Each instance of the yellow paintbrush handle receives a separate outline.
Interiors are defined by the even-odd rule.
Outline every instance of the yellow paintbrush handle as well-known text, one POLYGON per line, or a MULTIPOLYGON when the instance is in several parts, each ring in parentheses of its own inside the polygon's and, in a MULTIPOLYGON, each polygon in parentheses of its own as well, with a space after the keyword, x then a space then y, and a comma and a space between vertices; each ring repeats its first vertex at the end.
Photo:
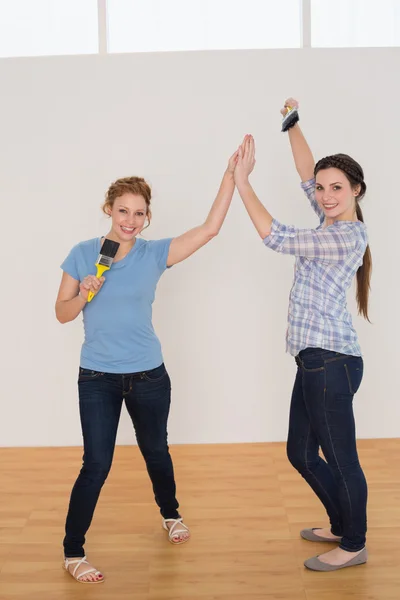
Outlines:
MULTIPOLYGON (((101 278, 105 271, 109 270, 110 267, 98 264, 96 264, 97 269, 96 278, 101 278)), ((91 291, 90 291, 88 295, 88 297, 87 301, 90 302, 93 298, 95 294, 91 291)))

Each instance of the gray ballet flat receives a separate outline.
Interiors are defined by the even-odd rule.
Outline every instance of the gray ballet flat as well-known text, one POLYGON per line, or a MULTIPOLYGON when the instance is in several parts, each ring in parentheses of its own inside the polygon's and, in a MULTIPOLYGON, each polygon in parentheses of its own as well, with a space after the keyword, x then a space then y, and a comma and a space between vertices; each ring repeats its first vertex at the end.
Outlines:
POLYGON ((308 528, 310 529, 305 529, 300 532, 301 537, 306 540, 314 542, 323 542, 336 543, 340 543, 341 539, 335 540, 328 538, 316 535, 314 532, 317 528, 308 528))
POLYGON ((367 550, 365 547, 359 554, 345 563, 340 565, 331 565, 323 562, 319 560, 318 556, 310 558, 304 562, 304 566, 309 569, 315 571, 319 571, 324 572, 340 570, 341 569, 358 565, 365 564, 368 558, 367 550))

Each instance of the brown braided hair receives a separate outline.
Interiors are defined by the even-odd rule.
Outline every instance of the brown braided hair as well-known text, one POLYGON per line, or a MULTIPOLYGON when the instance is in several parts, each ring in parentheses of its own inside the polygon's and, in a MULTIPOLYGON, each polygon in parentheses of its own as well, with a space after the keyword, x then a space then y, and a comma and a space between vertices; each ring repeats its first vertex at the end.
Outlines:
MULTIPOLYGON (((314 177, 321 170, 331 168, 335 168, 343 172, 353 189, 359 187, 360 191, 356 198, 356 214, 359 221, 364 222, 363 214, 360 206, 360 202, 365 195, 367 187, 364 181, 364 174, 362 168, 356 161, 346 154, 335 154, 321 159, 315 166, 314 171, 314 177)), ((357 271, 357 293, 356 295, 359 314, 362 314, 369 322, 368 307, 372 266, 372 258, 369 244, 365 251, 362 264, 357 271)))
POLYGON ((147 228, 150 224, 152 215, 150 206, 151 202, 151 188, 143 178, 132 176, 133 177, 120 178, 111 184, 106 194, 104 204, 102 205, 102 209, 105 214, 109 216, 109 212, 112 208, 116 199, 126 193, 130 193, 135 195, 139 195, 143 197, 146 203, 148 224, 145 228, 147 228))

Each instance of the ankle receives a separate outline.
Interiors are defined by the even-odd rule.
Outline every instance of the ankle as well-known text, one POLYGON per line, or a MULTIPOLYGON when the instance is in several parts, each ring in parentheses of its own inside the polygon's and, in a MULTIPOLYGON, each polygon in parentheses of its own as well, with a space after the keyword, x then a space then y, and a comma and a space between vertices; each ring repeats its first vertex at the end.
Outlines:
POLYGON ((334 530, 332 527, 330 530, 330 533, 336 537, 337 537, 341 538, 343 534, 340 532, 337 531, 339 530, 334 530))

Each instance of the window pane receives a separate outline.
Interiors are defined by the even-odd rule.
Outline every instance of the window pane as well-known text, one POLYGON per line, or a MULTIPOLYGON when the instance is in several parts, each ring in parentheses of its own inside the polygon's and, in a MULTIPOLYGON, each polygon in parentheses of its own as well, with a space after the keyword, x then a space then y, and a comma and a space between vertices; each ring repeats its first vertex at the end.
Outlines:
POLYGON ((400 0, 311 0, 312 32, 312 46, 317 47, 377 47, 400 46, 400 0))
POLYGON ((280 2, 273 0, 107 0, 108 48, 111 53, 127 52, 181 51, 196 50, 229 49, 281 48, 301 47, 301 0, 287 0, 280 2))
POLYGON ((0 57, 33 56, 75 54, 89 54, 98 52, 98 23, 97 0, 0 0, 0 57))

